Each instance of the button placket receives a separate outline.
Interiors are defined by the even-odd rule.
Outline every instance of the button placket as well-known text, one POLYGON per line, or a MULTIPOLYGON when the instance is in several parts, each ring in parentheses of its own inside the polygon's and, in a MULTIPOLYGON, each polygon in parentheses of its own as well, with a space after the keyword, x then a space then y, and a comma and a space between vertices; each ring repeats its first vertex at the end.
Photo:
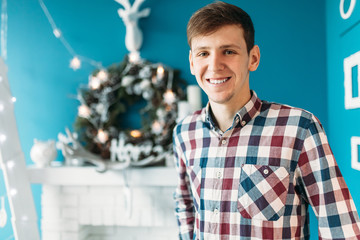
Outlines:
POLYGON ((216 177, 217 179, 221 179, 222 175, 222 173, 219 169, 216 173, 216 177))

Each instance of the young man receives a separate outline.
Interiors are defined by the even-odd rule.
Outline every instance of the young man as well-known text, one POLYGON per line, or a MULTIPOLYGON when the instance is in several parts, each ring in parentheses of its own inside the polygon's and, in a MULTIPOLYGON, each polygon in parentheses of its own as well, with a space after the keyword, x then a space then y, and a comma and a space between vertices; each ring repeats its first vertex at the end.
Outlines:
POLYGON ((257 69, 260 59, 259 47, 254 44, 254 29, 250 17, 241 8, 222 2, 217 2, 206 6, 196 12, 189 21, 187 31, 190 48, 190 68, 198 83, 208 96, 209 101, 206 107, 181 121, 174 130, 174 149, 176 164, 179 175, 179 184, 174 196, 176 203, 176 213, 179 225, 181 239, 309 239, 309 223, 308 208, 310 204, 319 220, 319 234, 322 239, 360 239, 359 218, 350 194, 333 156, 323 129, 318 119, 309 112, 296 108, 260 100, 249 86, 249 73, 257 69))

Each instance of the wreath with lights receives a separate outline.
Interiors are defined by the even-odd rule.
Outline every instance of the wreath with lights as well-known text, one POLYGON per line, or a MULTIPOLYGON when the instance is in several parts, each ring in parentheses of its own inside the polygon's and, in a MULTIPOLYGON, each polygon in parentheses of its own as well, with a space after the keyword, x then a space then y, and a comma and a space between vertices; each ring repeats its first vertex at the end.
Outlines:
POLYGON ((112 65, 106 69, 97 69, 89 77, 89 81, 88 86, 81 87, 78 91, 77 97, 80 102, 78 109, 78 113, 74 125, 74 129, 77 134, 77 140, 83 145, 85 149, 93 154, 100 156, 103 160, 109 160, 112 156, 112 142, 122 140, 129 146, 130 145, 138 149, 135 160, 141 164, 142 160, 146 160, 146 165, 156 164, 160 164, 164 162, 159 156, 163 153, 168 153, 172 151, 172 129, 176 125, 177 115, 177 102, 185 97, 184 91, 181 86, 186 83, 179 77, 179 71, 173 69, 158 63, 152 63, 144 60, 132 61, 126 56, 121 63, 112 65), (146 102, 145 106, 139 111, 142 119, 142 128, 138 129, 133 129, 125 128, 124 118, 125 114, 131 113, 131 107, 142 102, 146 102), (147 149, 147 152, 140 149, 147 149))

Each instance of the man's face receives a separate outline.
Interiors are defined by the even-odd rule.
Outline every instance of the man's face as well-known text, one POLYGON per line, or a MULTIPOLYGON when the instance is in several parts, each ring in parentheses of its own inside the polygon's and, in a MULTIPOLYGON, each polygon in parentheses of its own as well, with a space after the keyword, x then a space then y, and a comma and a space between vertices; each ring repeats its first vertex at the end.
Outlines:
POLYGON ((221 104, 232 104, 237 105, 249 100, 250 93, 249 80, 249 71, 256 71, 260 58, 259 46, 255 46, 248 54, 242 28, 236 25, 227 25, 208 35, 203 35, 195 36, 191 41, 191 49, 189 57, 191 73, 195 76, 199 85, 205 92, 208 96, 210 102, 221 104))

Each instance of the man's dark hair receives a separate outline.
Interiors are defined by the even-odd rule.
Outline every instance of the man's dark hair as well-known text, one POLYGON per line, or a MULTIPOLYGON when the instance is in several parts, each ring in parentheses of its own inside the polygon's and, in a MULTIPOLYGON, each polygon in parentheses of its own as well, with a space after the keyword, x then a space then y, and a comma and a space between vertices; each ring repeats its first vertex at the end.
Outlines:
POLYGON ((247 47, 248 54, 254 45, 254 38, 255 32, 254 28, 253 23, 250 17, 245 11, 238 7, 234 5, 219 1, 205 6, 194 13, 190 19, 187 26, 187 33, 188 43, 191 49, 191 40, 195 37, 199 35, 207 35, 212 33, 216 31, 220 28, 226 25, 237 25, 241 26, 244 32, 244 36, 247 47))

